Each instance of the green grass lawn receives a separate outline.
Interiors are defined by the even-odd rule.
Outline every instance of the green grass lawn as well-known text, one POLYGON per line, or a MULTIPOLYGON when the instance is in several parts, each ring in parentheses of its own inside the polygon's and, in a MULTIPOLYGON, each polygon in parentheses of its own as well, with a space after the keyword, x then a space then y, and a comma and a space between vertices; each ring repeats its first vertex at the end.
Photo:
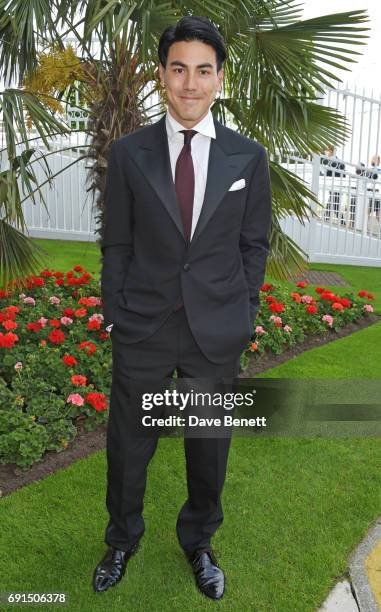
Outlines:
POLYGON ((307 351, 303 354, 282 364, 259 376, 264 377, 287 378, 291 377, 302 378, 338 378, 353 379, 357 378, 374 379, 381 379, 381 320, 379 322, 364 329, 317 348, 307 351))
MULTIPOLYGON (((1 539, 0 561, 1 591, 68 592, 70 610, 86 611, 101 610, 167 611, 220 610, 260 612, 314 612, 339 577, 347 571, 348 556, 380 513, 381 489, 379 474, 381 443, 380 438, 310 439, 233 438, 224 495, 225 522, 213 541, 227 578, 226 596, 218 603, 209 601, 196 591, 191 571, 177 543, 175 531, 176 516, 185 498, 185 469, 181 439, 162 439, 150 467, 145 506, 146 532, 140 552, 130 560, 126 576, 118 586, 103 594, 94 594, 90 585, 93 569, 104 553, 103 533, 107 520, 105 505, 106 459, 102 451, 6 498, 0 503, 1 539)), ((312 350, 266 372, 265 377, 305 379, 381 378, 380 342, 381 327, 380 323, 347 337, 312 350)), ((91 272, 99 267, 97 246, 76 244, 44 240, 50 250, 49 265, 65 270, 79 262, 91 272)), ((352 283, 355 290, 366 289, 381 298, 379 270, 363 267, 363 275, 352 267, 318 265, 323 269, 335 269, 352 283)))
MULTIPOLYGON (((380 440, 288 440, 234 438, 230 455, 228 474, 223 496, 225 521, 213 541, 227 578, 227 590, 218 607, 224 610, 263 612, 313 612, 326 595, 338 576, 346 571, 348 554, 380 512, 381 492, 379 476, 380 440)), ((185 498, 184 466, 181 439, 162 439, 150 467, 145 506, 146 531, 140 552, 130 560, 126 576, 118 586, 103 594, 93 594, 91 584, 93 569, 104 553, 103 534, 107 519, 104 503, 106 464, 104 450, 6 498, 0 503, 0 516, 2 532, 0 564, 2 591, 67 592, 70 599, 69 609, 81 611, 105 610, 166 611, 179 610, 186 611, 215 609, 216 603, 210 602, 196 591, 191 572, 177 543, 175 529, 177 513, 185 498)))

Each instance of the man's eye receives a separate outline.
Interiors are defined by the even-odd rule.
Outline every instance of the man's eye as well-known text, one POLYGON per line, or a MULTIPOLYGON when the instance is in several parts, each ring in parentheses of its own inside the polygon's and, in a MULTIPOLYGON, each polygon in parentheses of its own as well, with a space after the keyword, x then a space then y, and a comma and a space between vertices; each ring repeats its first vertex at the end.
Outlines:
POLYGON ((175 68, 174 71, 176 72, 180 72, 184 69, 180 68, 175 68))
POLYGON ((201 70, 200 72, 202 73, 200 74, 207 75, 209 74, 209 71, 207 70, 201 70))

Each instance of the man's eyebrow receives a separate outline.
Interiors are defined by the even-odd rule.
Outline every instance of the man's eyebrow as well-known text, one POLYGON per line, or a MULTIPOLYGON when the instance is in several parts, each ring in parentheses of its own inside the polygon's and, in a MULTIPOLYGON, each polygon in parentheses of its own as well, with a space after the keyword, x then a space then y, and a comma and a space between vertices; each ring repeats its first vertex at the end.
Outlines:
MULTIPOLYGON (((170 66, 171 66, 177 65, 185 68, 188 66, 182 62, 178 60, 173 60, 175 61, 170 62, 170 66)), ((204 63, 196 66, 196 68, 213 68, 213 65, 209 63, 204 63)))

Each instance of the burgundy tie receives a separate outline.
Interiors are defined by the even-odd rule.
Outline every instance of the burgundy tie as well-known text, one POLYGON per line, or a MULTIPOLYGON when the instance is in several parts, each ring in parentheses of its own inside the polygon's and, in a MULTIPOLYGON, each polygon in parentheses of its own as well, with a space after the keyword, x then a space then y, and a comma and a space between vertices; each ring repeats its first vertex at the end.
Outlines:
POLYGON ((191 152, 191 139, 197 132, 194 130, 180 130, 184 135, 184 144, 176 162, 175 179, 175 189, 181 214, 185 237, 188 242, 190 241, 192 225, 193 206, 195 183, 194 169, 191 152))

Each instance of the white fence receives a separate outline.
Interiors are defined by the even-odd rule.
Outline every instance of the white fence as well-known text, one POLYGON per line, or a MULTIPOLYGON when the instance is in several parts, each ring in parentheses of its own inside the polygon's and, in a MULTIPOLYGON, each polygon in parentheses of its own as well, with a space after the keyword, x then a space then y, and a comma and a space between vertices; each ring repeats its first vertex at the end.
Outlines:
POLYGON ((281 227, 308 255, 309 261, 372 266, 381 266, 381 229, 380 218, 381 196, 381 170, 379 157, 381 136, 381 99, 371 96, 367 96, 365 92, 350 91, 346 88, 338 88, 329 91, 322 104, 335 108, 345 115, 351 127, 351 137, 331 156, 314 156, 312 160, 290 157, 284 166, 305 180, 310 189, 318 196, 319 206, 311 205, 317 216, 306 219, 304 225, 293 215, 281 221, 281 227))
MULTIPOLYGON (((381 176, 380 162, 375 159, 375 166, 371 167, 371 158, 380 152, 381 99, 343 88, 329 91, 322 104, 335 107, 346 116, 351 126, 351 137, 336 153, 334 158, 314 156, 312 160, 292 157, 284 165, 303 179, 319 199, 320 207, 313 206, 317 216, 306 219, 303 226, 296 217, 291 216, 281 221, 281 227, 307 254, 310 261, 340 263, 374 266, 381 266, 381 239, 380 222, 381 176)), ((77 132, 69 138, 57 138, 53 146, 58 150, 68 147, 66 151, 52 154, 48 158, 53 173, 61 171, 55 179, 53 189, 47 184, 43 187, 48 209, 46 211, 42 203, 32 204, 29 198, 22 204, 30 236, 62 239, 93 241, 97 239, 91 195, 86 191, 86 166, 90 163, 82 160, 72 164, 85 150, 85 133, 77 132)), ((71 121, 76 122, 72 127, 80 128, 86 120, 82 111, 70 110, 71 121)), ((36 174, 43 181, 46 177, 36 161, 36 174)))
POLYGON ((320 204, 311 206, 316 215, 306 219, 303 226, 295 216, 290 216, 281 221, 281 227, 308 255, 309 261, 381 266, 381 228, 380 219, 381 197, 381 172, 375 168, 365 169, 357 165, 340 163, 327 157, 316 157, 311 161, 291 157, 285 166, 306 181, 318 198, 320 204))
MULTIPOLYGON (((29 144, 37 151, 32 159, 37 181, 41 188, 45 203, 41 199, 37 192, 35 193, 36 201, 35 205, 30 197, 23 196, 21 189, 21 181, 19 181, 20 192, 22 199, 22 207, 29 235, 33 237, 88 241, 95 241, 98 237, 95 233, 96 226, 91 194, 87 190, 86 181, 90 160, 81 159, 86 153, 86 134, 82 132, 75 132, 66 137, 60 136, 49 142, 50 152, 39 138, 29 144), (49 182, 39 153, 48 154, 47 159, 53 179, 49 182)), ((2 159, 2 169, 7 166, 6 155, 3 150, 2 159)), ((18 146, 17 154, 22 152, 24 146, 18 146)))

